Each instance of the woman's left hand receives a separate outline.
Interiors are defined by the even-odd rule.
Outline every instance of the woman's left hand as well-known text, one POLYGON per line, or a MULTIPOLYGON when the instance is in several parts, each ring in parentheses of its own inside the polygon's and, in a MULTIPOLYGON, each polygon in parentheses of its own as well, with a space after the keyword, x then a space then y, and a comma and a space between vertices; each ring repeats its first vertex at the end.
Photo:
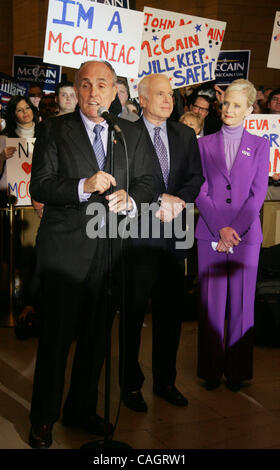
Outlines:
POLYGON ((233 246, 237 246, 241 240, 241 239, 236 231, 236 230, 231 227, 223 227, 223 228, 219 230, 220 236, 223 243, 227 248, 231 248, 233 246))

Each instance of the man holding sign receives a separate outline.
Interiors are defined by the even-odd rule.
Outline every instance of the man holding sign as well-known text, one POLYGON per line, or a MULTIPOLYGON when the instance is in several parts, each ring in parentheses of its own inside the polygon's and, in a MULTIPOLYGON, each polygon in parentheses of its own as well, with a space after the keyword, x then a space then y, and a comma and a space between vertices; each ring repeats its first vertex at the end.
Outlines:
POLYGON ((114 175, 109 173, 110 159, 106 157, 110 150, 108 125, 98 113, 101 107, 109 108, 116 95, 116 74, 108 62, 89 61, 80 67, 75 84, 79 107, 78 111, 46 121, 35 144, 30 192, 35 199, 45 204, 43 216, 38 234, 38 264, 42 288, 43 324, 39 342, 30 417, 32 425, 29 442, 33 448, 46 448, 52 444, 52 426, 59 418, 63 392, 66 361, 72 340, 77 336, 77 346, 72 371, 70 388, 63 412, 63 424, 84 429, 93 434, 104 434, 104 420, 96 414, 98 380, 104 359, 106 328, 106 289, 108 246, 108 237, 100 235, 90 238, 87 228, 91 211, 90 203, 117 214, 126 209, 139 208, 142 202, 149 202, 153 195, 153 179, 146 147, 146 139, 143 130, 135 128, 129 121, 118 120, 118 124, 125 136, 130 170, 128 185, 129 195, 126 191, 126 175, 125 152, 123 142, 119 140, 114 143, 115 162, 114 175), (111 186, 115 191, 110 193, 111 186))

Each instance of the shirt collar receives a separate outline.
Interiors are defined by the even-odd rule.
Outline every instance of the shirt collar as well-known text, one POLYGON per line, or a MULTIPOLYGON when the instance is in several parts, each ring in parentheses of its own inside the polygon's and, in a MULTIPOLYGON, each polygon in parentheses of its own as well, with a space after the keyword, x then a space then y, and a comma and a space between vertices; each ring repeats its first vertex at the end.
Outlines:
MULTIPOLYGON (((88 131, 93 132, 93 130, 95 126, 97 123, 94 122, 89 119, 88 118, 81 110, 79 110, 81 118, 85 126, 88 131)), ((102 125, 105 129, 106 130, 108 129, 108 125, 106 121, 104 120, 99 123, 98 124, 102 125)))
POLYGON ((153 124, 143 115, 143 119, 146 126, 150 134, 151 133, 152 133, 155 127, 159 127, 161 128, 163 132, 167 134, 167 128, 166 121, 162 121, 164 122, 162 124, 157 126, 153 124))

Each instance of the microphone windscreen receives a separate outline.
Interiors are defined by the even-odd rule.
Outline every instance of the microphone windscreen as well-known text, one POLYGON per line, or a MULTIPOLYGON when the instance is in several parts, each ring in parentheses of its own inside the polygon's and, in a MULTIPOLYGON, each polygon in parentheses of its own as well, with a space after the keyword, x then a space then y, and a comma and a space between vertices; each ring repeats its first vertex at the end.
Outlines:
POLYGON ((109 113, 108 109, 104 106, 102 107, 100 107, 97 112, 98 116, 101 117, 102 117, 102 115, 105 111, 105 113, 109 113))

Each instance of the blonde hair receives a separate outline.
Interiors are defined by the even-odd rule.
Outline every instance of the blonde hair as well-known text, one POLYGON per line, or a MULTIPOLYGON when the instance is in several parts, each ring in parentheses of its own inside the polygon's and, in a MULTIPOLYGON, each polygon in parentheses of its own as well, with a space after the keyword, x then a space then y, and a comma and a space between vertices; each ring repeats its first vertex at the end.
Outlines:
POLYGON ((184 124, 184 120, 189 117, 196 119, 198 126, 201 130, 202 126, 203 128, 204 118, 202 117, 198 114, 192 111, 187 111, 189 112, 185 112, 179 119, 179 123, 180 122, 184 124))
POLYGON ((238 79, 234 81, 226 88, 225 94, 230 91, 238 91, 245 94, 247 97, 248 107, 252 106, 256 100, 256 90, 254 86, 250 81, 243 79, 238 79))

